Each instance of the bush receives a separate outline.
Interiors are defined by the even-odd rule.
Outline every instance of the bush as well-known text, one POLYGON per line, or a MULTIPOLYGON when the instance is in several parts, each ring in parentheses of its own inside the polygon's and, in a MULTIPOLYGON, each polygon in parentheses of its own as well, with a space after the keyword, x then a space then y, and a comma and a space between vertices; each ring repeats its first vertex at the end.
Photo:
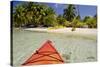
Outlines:
POLYGON ((75 18, 74 19, 72 23, 72 27, 77 28, 82 28, 87 24, 75 18))
POLYGON ((77 23, 80 22, 75 18, 74 18, 71 24, 73 28, 76 28, 77 27, 77 23))
POLYGON ((89 28, 97 28, 97 22, 95 18, 89 18, 86 23, 87 24, 89 28))
POLYGON ((62 24, 64 25, 62 26, 71 27, 71 22, 67 21, 66 21, 62 24))
POLYGON ((70 27, 71 25, 72 24, 63 17, 64 16, 59 15, 57 18, 57 20, 58 24, 66 27, 70 27))
POLYGON ((78 22, 76 26, 76 27, 81 28, 83 28, 86 24, 82 22, 78 22))
POLYGON ((43 25, 49 27, 53 27, 57 25, 58 25, 57 22, 56 17, 53 15, 49 15, 45 17, 44 17, 43 21, 43 25))
POLYGON ((48 30, 57 29, 61 28, 65 28, 65 26, 59 25, 58 25, 54 27, 49 27, 48 30))

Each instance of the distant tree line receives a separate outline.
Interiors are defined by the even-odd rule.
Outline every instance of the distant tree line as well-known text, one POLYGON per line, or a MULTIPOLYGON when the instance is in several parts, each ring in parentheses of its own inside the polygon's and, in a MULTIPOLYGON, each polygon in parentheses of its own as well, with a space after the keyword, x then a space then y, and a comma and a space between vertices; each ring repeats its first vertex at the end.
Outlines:
POLYGON ((70 27, 77 28, 75 27, 81 28, 85 27, 92 28, 97 28, 97 14, 93 17, 87 16, 82 20, 80 19, 80 15, 77 15, 78 11, 77 13, 77 7, 76 9, 75 5, 70 4, 67 6, 66 7, 63 11, 64 11, 63 14, 64 15, 56 15, 56 14, 53 8, 50 7, 45 4, 36 3, 30 2, 25 3, 27 2, 19 4, 13 8, 13 15, 12 13, 13 17, 13 26, 16 27, 53 27, 61 25, 62 26, 66 27, 70 27))

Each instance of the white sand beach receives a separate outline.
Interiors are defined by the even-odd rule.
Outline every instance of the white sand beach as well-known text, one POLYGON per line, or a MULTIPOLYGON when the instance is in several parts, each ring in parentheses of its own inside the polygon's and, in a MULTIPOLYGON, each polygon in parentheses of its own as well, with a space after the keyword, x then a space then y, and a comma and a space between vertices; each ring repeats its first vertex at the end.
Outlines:
POLYGON ((67 28, 55 29, 49 30, 46 28, 27 28, 23 30, 32 31, 45 32, 60 33, 66 33, 73 34, 71 33, 78 34, 89 34, 96 35, 97 33, 97 29, 84 28, 76 28, 76 30, 75 31, 71 31, 72 28, 67 28))

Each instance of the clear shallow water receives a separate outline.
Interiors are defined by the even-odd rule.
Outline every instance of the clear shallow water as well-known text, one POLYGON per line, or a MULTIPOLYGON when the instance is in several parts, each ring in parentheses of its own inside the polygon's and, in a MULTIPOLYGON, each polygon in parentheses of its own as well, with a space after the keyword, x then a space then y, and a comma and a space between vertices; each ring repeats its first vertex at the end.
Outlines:
POLYGON ((54 45, 54 46, 58 51, 66 63, 67 62, 71 62, 69 63, 76 62, 81 62, 96 61, 97 59, 97 54, 96 56, 97 50, 97 37, 96 33, 95 35, 85 35, 79 34, 81 35, 77 34, 79 35, 73 33, 71 34, 67 33, 63 34, 59 33, 48 33, 38 32, 30 31, 18 30, 14 30, 13 33, 13 56, 14 62, 13 60, 14 65, 20 65, 28 59, 32 54, 33 53, 34 53, 36 49, 40 48, 43 45, 41 45, 44 41, 49 40, 53 41, 54 45))

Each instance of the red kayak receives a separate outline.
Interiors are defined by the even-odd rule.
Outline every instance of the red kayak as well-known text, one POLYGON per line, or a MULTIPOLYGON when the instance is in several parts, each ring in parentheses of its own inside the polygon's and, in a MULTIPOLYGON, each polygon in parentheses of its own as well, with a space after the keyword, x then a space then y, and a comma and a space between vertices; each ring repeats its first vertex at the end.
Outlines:
POLYGON ((53 43, 49 40, 47 40, 43 45, 42 47, 41 47, 37 50, 36 51, 30 58, 25 61, 22 65, 29 65, 40 64, 38 65, 43 64, 55 64, 64 63, 64 62, 60 55, 54 47, 53 45, 52 47, 53 43))

